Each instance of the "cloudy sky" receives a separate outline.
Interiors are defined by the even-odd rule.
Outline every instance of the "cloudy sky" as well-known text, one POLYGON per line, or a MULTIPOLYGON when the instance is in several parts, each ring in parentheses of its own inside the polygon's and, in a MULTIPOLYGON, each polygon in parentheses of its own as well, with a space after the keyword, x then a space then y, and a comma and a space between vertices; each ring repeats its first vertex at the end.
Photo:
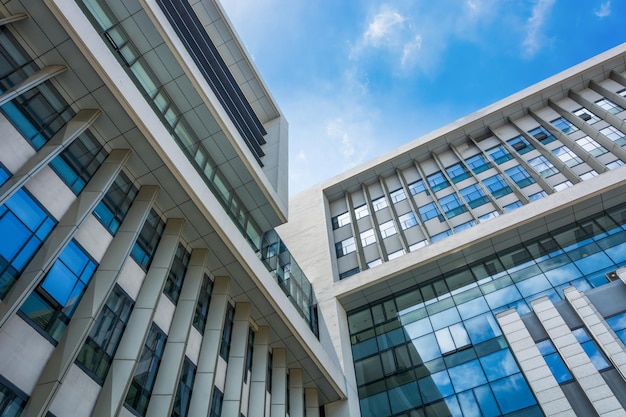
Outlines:
POLYGON ((626 41, 626 0, 224 0, 220 1, 290 125, 290 191, 292 195, 341 172, 397 147, 597 54, 626 41))

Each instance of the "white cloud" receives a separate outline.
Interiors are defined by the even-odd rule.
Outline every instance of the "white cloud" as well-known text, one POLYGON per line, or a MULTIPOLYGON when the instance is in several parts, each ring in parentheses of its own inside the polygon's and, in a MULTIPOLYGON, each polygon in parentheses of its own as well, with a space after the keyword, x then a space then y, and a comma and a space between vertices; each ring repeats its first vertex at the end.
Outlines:
POLYGON ((385 10, 373 17, 373 21, 369 25, 367 30, 363 36, 365 43, 377 46, 387 39, 405 20, 405 18, 397 12, 393 10, 385 10))
POLYGON ((417 59, 417 55, 422 47, 422 36, 418 34, 413 40, 405 44, 403 48, 403 52, 401 60, 402 67, 412 67, 417 59))
POLYGON ((608 17, 611 13, 611 1, 609 0, 608 1, 601 3, 601 4, 599 9, 594 11, 595 15, 600 18, 608 17))
POLYGON ((545 38, 543 31, 546 19, 552 8, 556 0, 537 0, 533 7, 531 16, 528 20, 526 26, 526 35, 522 43, 523 53, 528 58, 533 57, 544 45, 545 38))

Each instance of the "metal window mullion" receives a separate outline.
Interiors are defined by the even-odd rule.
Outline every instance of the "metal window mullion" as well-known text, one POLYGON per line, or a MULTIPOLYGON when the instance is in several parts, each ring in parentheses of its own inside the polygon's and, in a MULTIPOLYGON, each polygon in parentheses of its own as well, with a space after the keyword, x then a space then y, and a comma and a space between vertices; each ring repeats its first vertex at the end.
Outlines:
POLYGON ((113 239, 92 278, 64 334, 46 364, 29 399, 24 414, 34 416, 43 417, 51 405, 63 382, 71 366, 74 362, 87 338, 96 319, 103 310, 125 262, 128 257, 155 200, 159 189, 155 186, 144 186, 140 190, 124 221, 113 239))
POLYGON ((92 417, 112 417, 117 416, 124 402, 151 327, 156 309, 170 268, 175 255, 185 222, 181 219, 168 219, 163 234, 156 249, 152 263, 144 279, 133 309, 115 355, 111 364, 110 370, 95 403, 92 417))
POLYGON ((4 204, 10 197, 22 187, 66 148, 94 123, 101 113, 101 110, 81 110, 58 132, 46 143, 0 187, 0 205, 4 204))
POLYGON ((62 251, 74 236, 83 222, 91 213, 100 201, 115 179, 130 156, 130 150, 113 150, 86 186, 83 193, 74 201, 38 251, 28 264, 24 271, 0 304, 0 329, 4 326, 6 322, 21 306, 30 293, 35 289, 62 251))

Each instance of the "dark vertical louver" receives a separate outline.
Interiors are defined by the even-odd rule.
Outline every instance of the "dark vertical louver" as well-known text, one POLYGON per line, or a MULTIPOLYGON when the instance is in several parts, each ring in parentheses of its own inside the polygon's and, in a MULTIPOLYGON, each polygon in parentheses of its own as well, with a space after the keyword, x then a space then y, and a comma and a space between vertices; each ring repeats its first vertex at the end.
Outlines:
POLYGON ((263 136, 267 133, 237 84, 218 51, 187 0, 156 0, 204 76, 239 132, 261 166, 263 166, 260 158, 265 155, 260 146, 266 143, 263 136))

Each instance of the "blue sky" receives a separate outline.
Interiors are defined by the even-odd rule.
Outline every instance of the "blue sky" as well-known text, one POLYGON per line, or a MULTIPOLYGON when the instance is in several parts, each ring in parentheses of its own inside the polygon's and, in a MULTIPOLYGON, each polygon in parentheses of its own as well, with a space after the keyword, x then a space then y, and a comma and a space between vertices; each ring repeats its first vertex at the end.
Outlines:
POLYGON ((290 194, 294 194, 453 121, 626 41, 626 0, 255 0, 221 0, 223 6, 290 126, 290 194))

